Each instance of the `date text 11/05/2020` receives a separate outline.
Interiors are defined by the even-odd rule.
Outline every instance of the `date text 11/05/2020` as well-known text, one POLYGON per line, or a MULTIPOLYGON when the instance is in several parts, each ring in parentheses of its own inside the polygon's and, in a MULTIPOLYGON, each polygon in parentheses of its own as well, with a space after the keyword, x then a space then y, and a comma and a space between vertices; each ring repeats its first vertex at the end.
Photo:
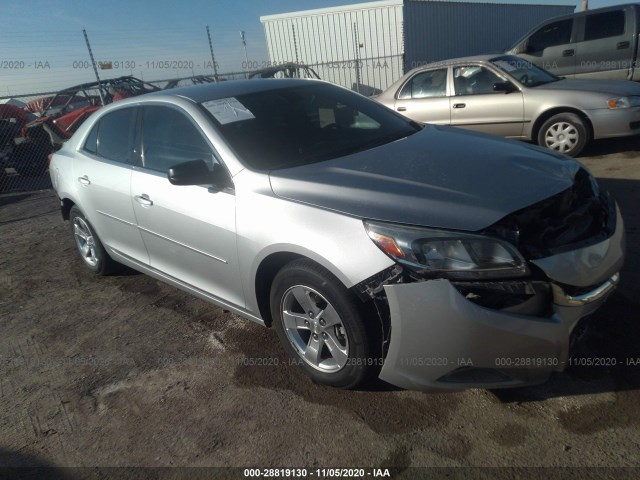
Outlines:
POLYGON ((392 469, 386 468, 316 468, 312 469, 302 468, 248 468, 243 470, 243 476, 247 478, 304 478, 308 477, 329 478, 339 477, 340 478, 363 478, 367 477, 380 478, 390 478, 392 469))

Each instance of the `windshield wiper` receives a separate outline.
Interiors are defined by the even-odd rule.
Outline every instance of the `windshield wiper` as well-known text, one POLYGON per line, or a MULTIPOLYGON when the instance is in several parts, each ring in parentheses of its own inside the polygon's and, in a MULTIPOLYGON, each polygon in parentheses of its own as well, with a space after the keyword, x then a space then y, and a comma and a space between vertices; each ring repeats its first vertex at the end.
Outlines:
POLYGON ((541 85, 545 85, 551 83, 561 80, 561 78, 554 78, 554 79, 546 81, 540 81, 532 83, 529 87, 536 87, 541 85))
POLYGON ((408 132, 404 131, 402 132, 396 132, 383 136, 353 147, 343 150, 345 151, 340 152, 339 156, 342 156, 359 152, 368 150, 385 144, 392 143, 392 142, 409 136, 417 132, 408 132))
POLYGON ((288 168, 306 165, 334 159, 363 151, 395 141, 410 136, 419 130, 409 131, 397 132, 373 139, 371 141, 361 144, 340 149, 313 155, 308 155, 297 161, 270 166, 269 170, 275 170, 283 168, 288 168))

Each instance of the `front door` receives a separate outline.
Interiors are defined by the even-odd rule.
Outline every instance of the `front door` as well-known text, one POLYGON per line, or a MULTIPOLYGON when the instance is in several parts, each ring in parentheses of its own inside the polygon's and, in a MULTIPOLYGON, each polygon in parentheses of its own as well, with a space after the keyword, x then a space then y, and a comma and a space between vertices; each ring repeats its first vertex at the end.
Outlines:
POLYGON ((142 116, 142 147, 141 164, 133 169, 131 185, 131 194, 138 225, 149 254, 151 267, 234 305, 244 308, 245 302, 239 274, 235 221, 235 195, 232 189, 214 192, 206 186, 177 186, 170 183, 167 176, 168 169, 177 164, 198 159, 205 160, 211 168, 224 168, 215 155, 214 150, 196 125, 184 111, 169 106, 144 106, 142 116))
POLYGON ((521 57, 542 68, 550 71, 554 74, 560 76, 570 76, 575 74, 576 66, 576 53, 577 47, 576 42, 571 40, 575 37, 574 30, 575 19, 571 18, 546 24, 535 32, 528 38, 524 52, 517 54, 521 57))
POLYGON ((524 116, 524 107, 523 94, 517 89, 508 93, 493 91, 494 84, 507 81, 488 68, 478 65, 468 65, 453 67, 454 94, 451 98, 451 125, 501 136, 510 137, 518 137, 522 135, 524 116))

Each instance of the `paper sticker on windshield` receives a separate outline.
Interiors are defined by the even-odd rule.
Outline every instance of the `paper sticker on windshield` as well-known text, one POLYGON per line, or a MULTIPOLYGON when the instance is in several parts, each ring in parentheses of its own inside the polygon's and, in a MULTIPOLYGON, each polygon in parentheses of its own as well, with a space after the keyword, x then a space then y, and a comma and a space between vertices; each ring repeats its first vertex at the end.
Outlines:
POLYGON ((216 119, 223 125, 231 123, 255 118, 251 111, 235 98, 229 98, 221 99, 204 102, 202 104, 207 110, 213 114, 216 119))
POLYGON ((517 67, 510 63, 510 62, 502 60, 498 60, 498 61, 493 62, 494 64, 503 70, 507 72, 511 72, 517 69, 517 67))

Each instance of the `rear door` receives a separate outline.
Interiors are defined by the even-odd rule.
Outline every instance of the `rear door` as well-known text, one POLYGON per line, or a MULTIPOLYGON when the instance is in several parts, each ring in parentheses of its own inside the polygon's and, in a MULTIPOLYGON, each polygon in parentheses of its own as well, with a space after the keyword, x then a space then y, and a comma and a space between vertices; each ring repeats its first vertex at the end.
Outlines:
POLYGON ((575 38, 577 33, 575 17, 569 18, 548 23, 541 27, 527 39, 524 52, 517 55, 559 76, 569 76, 575 74, 576 64, 576 47, 575 38))
POLYGON ((396 111, 418 122, 448 125, 450 121, 450 113, 448 80, 449 68, 445 67, 418 72, 401 87, 396 97, 395 106, 396 111))
POLYGON ((130 192, 131 177, 134 160, 138 153, 135 145, 138 111, 137 107, 126 107, 111 112, 103 116, 93 127, 74 161, 74 177, 78 185, 78 205, 90 222, 105 245, 125 255, 143 263, 148 263, 148 256, 140 234, 137 229, 130 192))
POLYGON ((578 34, 576 72, 577 76, 588 78, 604 78, 624 80, 628 79, 632 63, 635 21, 634 11, 630 5, 626 7, 597 13, 588 13, 580 18, 580 26, 578 34))
POLYGON ((235 193, 232 188, 219 191, 208 190, 207 185, 177 186, 170 183, 167 176, 169 167, 188 161, 203 160, 212 168, 225 168, 203 133, 187 113, 177 107, 166 105, 143 106, 142 113, 142 147, 141 164, 135 167, 132 174, 131 191, 136 219, 150 258, 150 265, 161 272, 237 306, 244 307, 244 297, 239 274, 235 219, 235 193))

